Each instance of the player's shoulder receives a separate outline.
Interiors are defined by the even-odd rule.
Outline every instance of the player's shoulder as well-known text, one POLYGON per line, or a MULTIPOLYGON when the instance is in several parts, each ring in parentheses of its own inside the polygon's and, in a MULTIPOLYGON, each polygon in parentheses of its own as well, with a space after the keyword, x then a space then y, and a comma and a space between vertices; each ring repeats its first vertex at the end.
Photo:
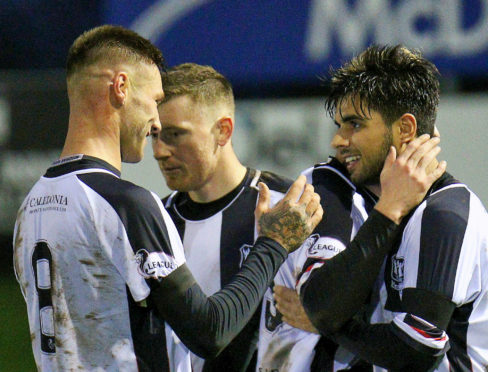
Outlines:
POLYGON ((280 175, 270 171, 261 171, 259 177, 259 182, 262 182, 266 184, 270 190, 280 192, 285 194, 293 182, 290 178, 280 175))
POLYGON ((326 162, 319 163, 308 169, 309 174, 313 176, 314 181, 317 182, 323 179, 331 179, 340 181, 348 184, 353 186, 346 168, 340 161, 333 157, 329 157, 326 162))
POLYGON ((479 198, 464 184, 453 178, 450 174, 446 173, 433 186, 432 191, 424 201, 423 209, 419 208, 423 222, 430 222, 443 225, 446 228, 450 226, 461 226, 467 223, 468 220, 486 220, 487 216, 486 210, 479 198))
POLYGON ((468 188, 467 186, 456 179, 446 172, 439 180, 435 182, 429 194, 425 200, 426 204, 425 209, 430 211, 447 212, 453 212, 463 210, 469 208, 470 200, 474 195, 468 188))
POLYGON ((130 213, 143 212, 153 210, 154 208, 159 209, 157 202, 158 198, 150 191, 129 181, 121 179, 109 173, 97 172, 80 174, 79 173, 78 178, 101 197, 107 201, 114 209, 121 210, 126 210, 130 213))
POLYGON ((307 181, 315 186, 317 185, 340 184, 344 186, 348 186, 348 188, 355 189, 355 187, 351 181, 349 177, 348 173, 344 166, 336 159, 331 157, 325 162, 319 163, 312 166, 306 169, 301 173, 307 177, 307 181))

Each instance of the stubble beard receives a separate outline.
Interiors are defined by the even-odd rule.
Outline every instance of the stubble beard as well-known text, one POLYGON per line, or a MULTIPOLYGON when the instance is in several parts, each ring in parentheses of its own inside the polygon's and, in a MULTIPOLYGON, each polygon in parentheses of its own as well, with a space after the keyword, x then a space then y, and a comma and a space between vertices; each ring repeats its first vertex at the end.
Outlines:
POLYGON ((388 127, 383 141, 378 151, 375 155, 371 160, 366 169, 360 174, 357 177, 351 176, 352 181, 357 185, 366 186, 374 186, 380 184, 380 176, 387 156, 389 152, 390 148, 393 144, 393 138, 391 130, 388 127))
POLYGON ((128 127, 124 128, 125 130, 121 135, 121 157, 123 162, 130 163, 136 163, 142 160, 143 155, 145 135, 145 130, 146 126, 141 125, 133 124, 128 127))

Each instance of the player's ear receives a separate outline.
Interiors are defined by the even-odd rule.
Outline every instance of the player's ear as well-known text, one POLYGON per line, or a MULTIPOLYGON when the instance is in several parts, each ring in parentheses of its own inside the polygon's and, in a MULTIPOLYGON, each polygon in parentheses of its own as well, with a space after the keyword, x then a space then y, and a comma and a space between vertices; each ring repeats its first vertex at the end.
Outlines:
POLYGON ((117 107, 123 106, 127 98, 127 95, 129 83, 128 75, 126 72, 120 71, 115 74, 112 79, 112 100, 113 104, 117 107))
POLYGON ((407 144, 415 138, 417 133, 417 125, 415 116, 408 113, 404 113, 398 121, 399 139, 401 144, 407 144))
POLYGON ((233 133, 234 127, 233 119, 228 116, 224 116, 226 117, 221 117, 217 122, 216 126, 218 131, 217 136, 217 142, 219 146, 223 146, 230 141, 231 138, 233 133))

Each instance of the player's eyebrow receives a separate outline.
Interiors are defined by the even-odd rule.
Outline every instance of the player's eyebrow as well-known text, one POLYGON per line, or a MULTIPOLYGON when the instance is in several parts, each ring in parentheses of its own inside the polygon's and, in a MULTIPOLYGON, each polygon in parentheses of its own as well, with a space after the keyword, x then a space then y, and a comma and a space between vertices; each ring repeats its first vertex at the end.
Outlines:
MULTIPOLYGON (((356 114, 347 114, 349 115, 341 116, 341 122, 343 123, 347 123, 353 121, 357 121, 361 120, 361 121, 365 120, 365 118, 356 114)), ((339 124, 341 123, 334 119, 334 124, 337 125, 341 125, 339 124)))

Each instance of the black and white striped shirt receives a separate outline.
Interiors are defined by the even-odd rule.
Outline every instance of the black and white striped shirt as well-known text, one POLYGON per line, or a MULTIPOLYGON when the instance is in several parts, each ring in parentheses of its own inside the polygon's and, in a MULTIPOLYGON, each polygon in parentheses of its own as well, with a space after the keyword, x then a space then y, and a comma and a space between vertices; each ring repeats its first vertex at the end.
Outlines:
MULTIPOLYGON (((136 342, 146 333, 151 334, 150 321, 155 326, 164 324, 148 309, 135 304, 147 298, 151 290, 147 278, 164 277, 185 263, 182 246, 175 228, 157 196, 131 183, 121 180, 119 171, 102 160, 80 155, 54 164, 35 185, 23 203, 17 220, 14 241, 14 258, 16 274, 27 303, 34 355, 39 370, 46 371, 68 370, 92 370, 98 368, 105 370, 135 371, 141 362, 150 368, 155 365, 167 365, 166 355, 161 355, 155 359, 136 342)), ((153 336, 151 343, 156 347, 164 347, 164 339, 153 336)))
POLYGON ((387 258, 380 298, 381 304, 373 315, 373 323, 391 322, 396 335, 420 352, 436 355, 446 354, 435 371, 487 371, 488 364, 488 215, 480 200, 463 184, 446 174, 435 183, 429 196, 402 223, 404 229, 397 241, 396 246, 387 258))
MULTIPOLYGON (((307 179, 314 187, 315 192, 319 194, 324 212, 324 217, 312 234, 299 249, 291 254, 280 269, 274 280, 275 284, 295 289, 307 281, 311 271, 323 265, 324 261, 343 251, 356 234, 376 201, 374 196, 356 188, 350 180, 344 167, 336 160, 332 158, 326 163, 319 164, 303 172, 307 179)), ((310 371, 315 354, 315 349, 320 336, 293 327, 281 321, 281 315, 275 307, 272 289, 268 289, 264 297, 260 328, 257 371, 300 372, 310 371)), ((336 370, 348 365, 350 354, 344 353, 342 360, 336 361, 336 370)), ((331 352, 331 363, 334 358, 335 348, 331 352)))
MULTIPOLYGON (((163 201, 178 230, 183 243, 187 264, 205 293, 211 295, 227 283, 238 272, 257 236, 254 214, 258 195, 257 182, 264 182, 270 188, 272 205, 280 200, 291 184, 289 180, 269 172, 263 172, 253 169, 248 169, 245 178, 233 191, 218 200, 208 203, 197 203, 191 200, 187 193, 174 192, 163 201)), ((190 363, 193 371, 225 371, 245 371, 256 349, 259 318, 259 310, 256 313, 247 326, 217 358, 206 361, 190 352, 167 326, 168 352, 173 370, 190 370, 190 363)))
POLYGON ((286 250, 271 239, 259 237, 240 272, 245 281, 238 278, 210 298, 203 293, 186 266, 183 248, 178 232, 158 197, 149 191, 121 179, 119 171, 101 159, 78 155, 55 162, 33 187, 19 210, 14 233, 14 263, 15 271, 27 304, 34 356, 39 371, 77 370, 132 371, 169 371, 166 352, 165 321, 170 323, 191 349, 209 357, 215 356, 247 323, 258 306, 262 296, 286 256, 286 250))

